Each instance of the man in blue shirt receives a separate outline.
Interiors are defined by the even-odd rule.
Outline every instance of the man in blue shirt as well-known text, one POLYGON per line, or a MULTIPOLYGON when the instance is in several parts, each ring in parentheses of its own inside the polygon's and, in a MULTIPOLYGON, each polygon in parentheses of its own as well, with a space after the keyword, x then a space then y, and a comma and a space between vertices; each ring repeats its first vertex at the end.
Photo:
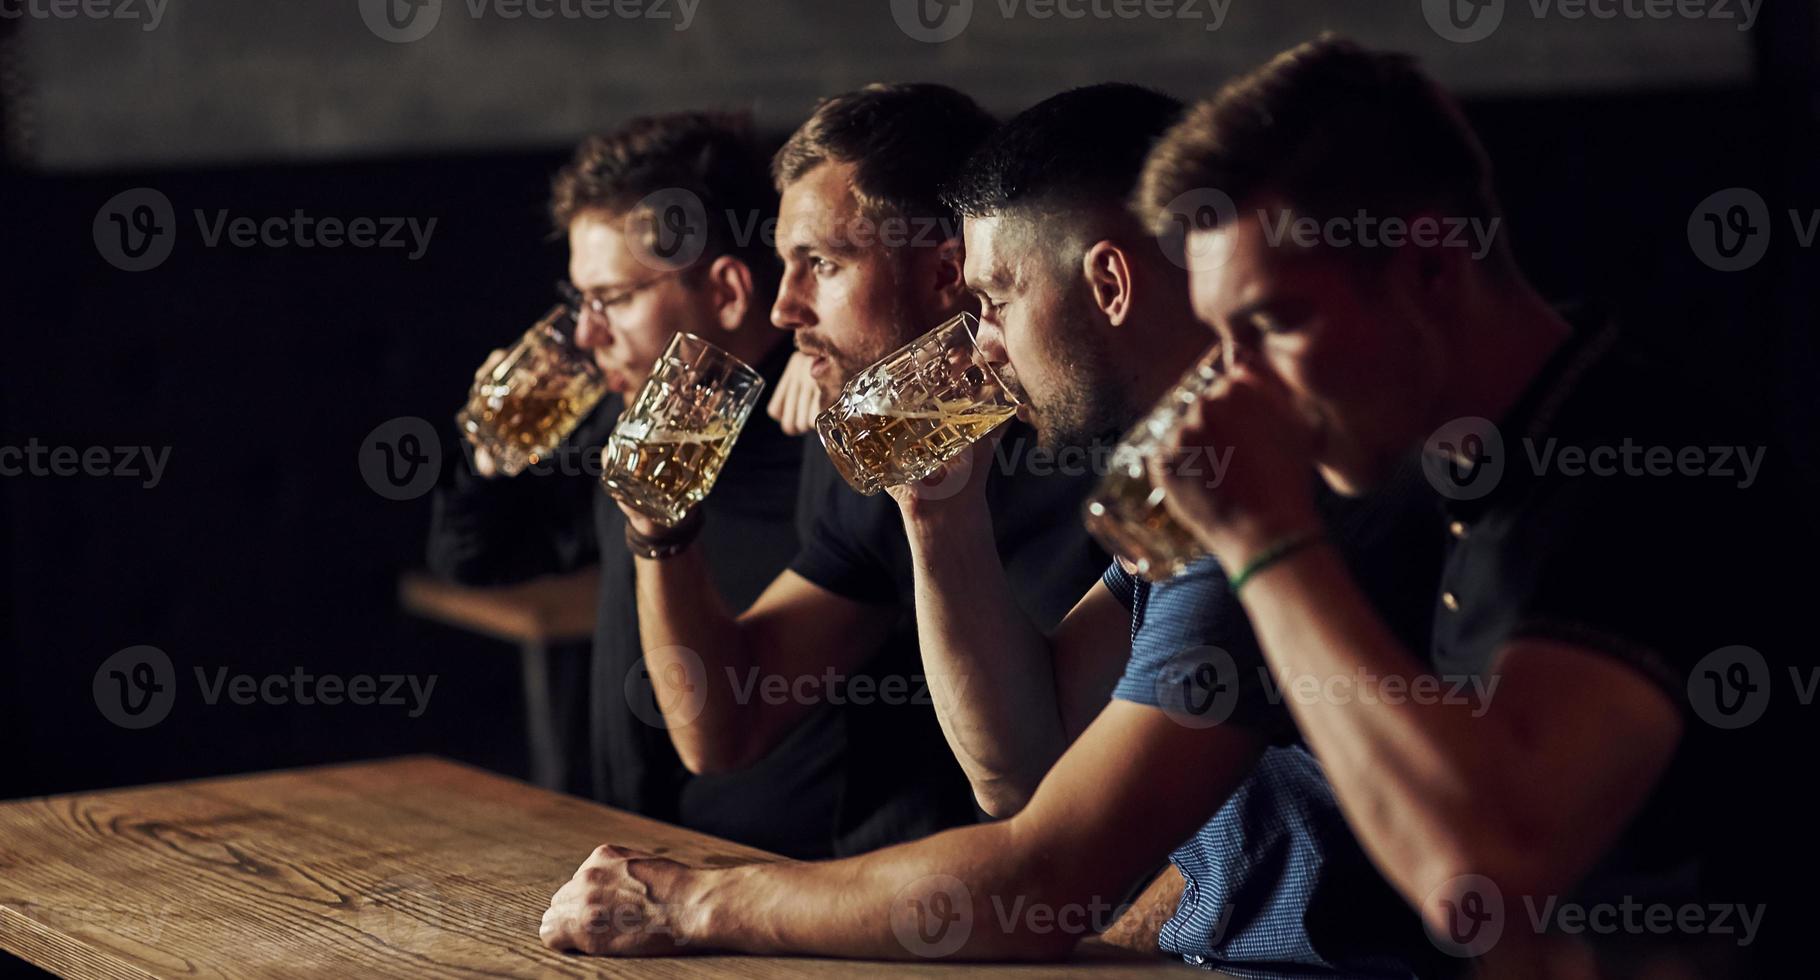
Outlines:
MULTIPOLYGON (((557 894, 543 924, 548 944, 614 955, 646 955, 696 947, 874 957, 1028 958, 1061 955, 1111 922, 1118 900, 1174 850, 1185 877, 1181 900, 1163 931, 1162 946, 1194 962, 1300 972, 1409 977, 1431 949, 1356 848, 1310 755, 1293 745, 1293 730, 1252 667, 1263 664, 1219 570, 1206 564, 1179 581, 1148 586, 1114 568, 1047 634, 1020 609, 999 556, 985 474, 1006 461, 988 441, 921 487, 894 489, 915 568, 915 611, 924 667, 944 732, 981 805, 1000 820, 837 862, 697 870, 605 846, 557 894), (1182 679, 1201 686, 1178 700, 1169 691, 1182 679), (1217 643, 1215 675, 1199 662, 1217 643)), ((1209 335, 1188 312, 1185 276, 1124 209, 1148 147, 1178 115, 1179 103, 1133 86, 1104 85, 1062 94, 1026 111, 986 142, 949 196, 966 218, 965 282, 982 302, 981 349, 1019 377, 1041 452, 1079 444, 1123 430, 1205 350, 1209 335)), ((1420 603, 1391 617, 1420 621, 1432 586, 1433 555, 1373 575, 1389 596, 1414 595, 1420 603)), ((1349 508, 1343 536, 1380 525, 1349 508)), ((1022 466, 1048 465, 1024 451, 1022 466)))

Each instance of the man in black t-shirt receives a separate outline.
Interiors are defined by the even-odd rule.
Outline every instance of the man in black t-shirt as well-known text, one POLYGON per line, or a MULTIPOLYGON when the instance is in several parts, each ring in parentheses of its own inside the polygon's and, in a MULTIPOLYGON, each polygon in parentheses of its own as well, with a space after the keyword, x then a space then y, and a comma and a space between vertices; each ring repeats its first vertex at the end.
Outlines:
MULTIPOLYGON (((766 242, 742 242, 730 231, 775 214, 776 196, 747 120, 733 116, 686 113, 641 119, 584 142, 553 183, 552 219, 569 244, 568 299, 577 314, 576 342, 592 353, 611 391, 552 457, 513 477, 498 475, 486 453, 460 441, 468 455, 435 494, 427 558, 437 574, 472 585, 495 584, 601 564, 598 613, 588 679, 587 778, 592 794, 606 803, 794 856, 826 856, 841 790, 833 760, 839 755, 840 733, 830 721, 805 725, 760 765, 741 773, 692 778, 677 758, 654 707, 638 641, 632 560, 623 547, 625 518, 599 484, 599 454, 628 397, 640 387, 659 353, 678 331, 693 332, 749 361, 775 388, 792 350, 766 322, 780 269, 766 242), (681 191, 694 196, 707 220, 693 239, 665 243, 666 260, 653 246, 668 231, 649 203, 675 199, 681 191)), ((740 602, 754 598, 797 551, 797 485, 804 445, 768 417, 754 416, 743 431, 706 508, 714 516, 704 544, 716 586, 740 602)))
MULTIPOLYGON (((666 529, 628 513, 637 568, 640 629, 646 658, 677 751, 691 771, 721 773, 750 768, 805 724, 833 715, 843 730, 841 813, 831 832, 836 853, 853 853, 920 836, 976 818, 967 783, 944 742, 919 663, 912 630, 913 580, 908 544, 897 507, 884 495, 863 497, 840 481, 822 452, 809 451, 802 480, 817 493, 799 554, 753 603, 725 594, 710 578, 695 536, 714 524, 712 514, 666 529)), ((938 192, 995 122, 966 96, 938 84, 876 85, 825 100, 776 155, 772 171, 781 195, 775 247, 785 266, 771 321, 792 334, 826 403, 852 375, 974 303, 962 280, 961 231, 938 192)), ((1023 466, 993 466, 986 491, 1000 520, 993 536, 1020 605, 1035 622, 1053 625, 1096 579, 1106 560, 1079 524, 1078 512, 1093 475, 1052 476, 1023 466)), ((1017 459, 1030 430, 1014 424, 1006 436, 1004 460, 1017 459)))
POLYGON ((1177 445, 1152 466, 1172 513, 1245 584, 1236 586, 1280 687, 1348 683, 1360 696, 1290 703, 1360 841, 1448 953, 1502 959, 1510 975, 1553 975, 1566 937, 1694 945, 1727 963, 1807 929, 1799 893, 1767 890, 1766 864, 1796 869, 1812 829, 1795 827, 1784 753, 1807 747, 1787 678, 1813 647, 1788 627, 1803 598, 1783 562, 1812 556, 1808 516, 1793 506, 1784 457, 1718 393, 1621 347, 1604 316, 1557 313, 1521 275, 1496 227, 1501 220, 1482 151, 1452 102, 1407 59, 1324 38, 1287 54, 1195 107, 1151 156, 1138 207, 1159 230, 1185 230, 1193 305, 1231 355, 1228 382, 1193 407, 1177 445), (1426 650, 1396 640, 1323 535, 1304 477, 1311 462, 1343 494, 1377 486, 1397 460, 1420 446, 1448 545, 1426 650), (1482 679, 1469 705, 1417 702, 1392 690, 1427 669, 1482 679), (1234 459, 1217 489, 1173 471, 1212 448, 1234 459))
MULTIPOLYGON (((1206 558, 1177 580, 1138 584, 1117 565, 1081 592, 1061 623, 1041 622, 1019 607, 1018 582, 1030 569, 1001 559, 1001 531, 1041 521, 987 478, 1001 457, 985 439, 919 485, 891 487, 914 569, 917 634, 941 725, 983 808, 999 819, 838 861, 697 870, 608 848, 597 852, 554 897, 541 934, 554 947, 633 956, 689 946, 866 957, 1015 959, 1062 954, 1089 933, 1148 954, 1164 948, 1195 964, 1264 974, 1413 977, 1435 957, 1413 915, 1399 906, 1347 830, 1316 763, 1295 741, 1287 711, 1259 680, 1263 659, 1220 568, 1206 558), (1120 899, 1168 856, 1176 865, 1127 910, 1120 899)), ((981 299, 980 353, 1019 383, 1032 429, 1062 469, 1076 447, 1127 428, 1205 352, 1210 338, 1190 313, 1185 275, 1124 206, 1151 145, 1180 115, 1180 102, 1134 85, 1104 84, 1066 91, 1019 113, 984 142, 944 197, 965 216, 965 280, 981 299)), ((1424 637, 1440 542, 1385 542, 1428 516, 1408 487, 1333 508, 1334 527, 1392 621, 1424 637)))

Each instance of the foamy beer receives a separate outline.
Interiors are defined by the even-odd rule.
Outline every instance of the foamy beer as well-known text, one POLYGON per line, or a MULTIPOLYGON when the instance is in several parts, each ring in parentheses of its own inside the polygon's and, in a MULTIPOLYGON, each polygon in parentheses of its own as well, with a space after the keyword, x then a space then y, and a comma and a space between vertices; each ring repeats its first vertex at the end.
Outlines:
POLYGON ((621 503, 665 525, 675 525, 706 497, 721 471, 738 436, 766 385, 761 375, 738 358, 690 333, 678 333, 666 348, 639 394, 619 419, 603 453, 603 483, 608 493, 621 503))
POLYGON ((818 416, 815 427, 836 469, 856 489, 869 496, 886 487, 920 481, 1017 412, 1018 402, 978 350, 975 334, 977 320, 964 312, 887 356, 847 382, 834 404, 818 416))
POLYGON ((1146 462, 1177 434, 1188 409, 1220 379, 1217 350, 1192 368, 1113 450, 1107 474, 1084 505, 1084 524, 1104 548, 1128 561, 1139 575, 1154 582, 1180 574, 1194 561, 1208 554, 1195 537, 1171 516, 1164 505, 1165 490, 1152 484, 1146 462))
POLYGON ((490 454, 500 472, 513 476, 550 453, 579 425, 606 392, 605 380, 591 356, 574 344, 576 320, 568 308, 558 305, 529 330, 499 362, 476 379, 466 406, 456 415, 457 424, 471 443, 490 454))

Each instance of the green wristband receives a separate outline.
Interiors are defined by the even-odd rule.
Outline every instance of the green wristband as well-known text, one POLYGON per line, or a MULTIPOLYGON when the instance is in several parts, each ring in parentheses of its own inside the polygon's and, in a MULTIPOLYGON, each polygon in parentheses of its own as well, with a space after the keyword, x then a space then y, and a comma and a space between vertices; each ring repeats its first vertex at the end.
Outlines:
POLYGON ((1233 595, 1237 596, 1244 585, 1261 572, 1307 546, 1322 540, 1322 531, 1311 529, 1280 540, 1267 548, 1229 580, 1233 595))

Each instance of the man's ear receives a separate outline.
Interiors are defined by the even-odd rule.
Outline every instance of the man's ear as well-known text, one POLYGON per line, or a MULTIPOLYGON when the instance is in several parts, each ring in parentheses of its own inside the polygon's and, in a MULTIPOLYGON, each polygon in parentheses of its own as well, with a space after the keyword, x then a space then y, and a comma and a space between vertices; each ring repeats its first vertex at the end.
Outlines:
MULTIPOLYGON (((1443 236, 1419 236, 1412 234, 1399 250, 1399 258, 1406 259, 1405 271, 1420 292, 1433 295, 1443 295, 1457 291, 1463 284, 1471 262, 1468 251, 1446 241, 1443 236)), ((1407 218, 1409 228, 1431 227, 1445 230, 1448 226, 1446 217, 1436 212, 1422 211, 1407 218)))
POLYGON ((724 330, 733 331, 743 324, 752 307, 753 297, 753 280, 750 268, 741 260, 729 255, 722 255, 713 260, 708 270, 706 284, 718 325, 724 330))
POLYGON ((1095 304, 1113 326, 1122 326, 1130 316, 1133 293, 1132 269, 1124 249, 1110 240, 1101 240, 1090 246, 1082 260, 1082 269, 1095 304))
POLYGON ((963 239, 957 236, 946 239, 937 246, 933 271, 937 308, 952 308, 964 303, 971 295, 965 287, 964 274, 965 249, 963 239))

